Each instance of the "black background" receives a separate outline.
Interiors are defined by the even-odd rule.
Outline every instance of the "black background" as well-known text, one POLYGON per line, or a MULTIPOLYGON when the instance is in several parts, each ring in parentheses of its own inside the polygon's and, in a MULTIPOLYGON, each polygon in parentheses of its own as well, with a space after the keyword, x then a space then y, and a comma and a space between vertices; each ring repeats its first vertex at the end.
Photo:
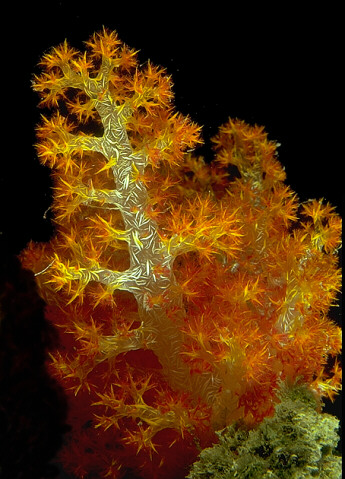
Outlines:
MULTIPOLYGON (((43 3, 10 4, 3 17, 1 69, 2 115, 0 188, 1 192, 0 215, 1 266, 8 270, 11 260, 30 240, 47 241, 52 233, 49 213, 44 220, 44 214, 51 202, 49 169, 39 165, 34 150, 34 128, 39 118, 38 99, 30 86, 32 74, 39 71, 36 66, 43 53, 67 38, 72 46, 82 49, 84 40, 104 26, 117 31, 121 39, 131 47, 140 50, 139 57, 142 63, 148 60, 165 67, 173 77, 176 108, 204 127, 205 146, 201 151, 209 160, 212 154, 208 148, 208 140, 230 116, 266 126, 270 139, 280 142, 279 157, 287 172, 287 182, 297 193, 301 201, 311 198, 326 198, 341 212, 344 201, 343 175, 344 147, 343 98, 340 84, 342 56, 340 28, 340 11, 333 6, 326 8, 323 3, 300 6, 275 2, 269 5, 232 2, 191 3, 161 2, 120 3, 116 1, 82 2, 51 1, 43 3)), ((340 400, 333 405, 327 405, 327 409, 340 416, 340 400)), ((334 319, 340 322, 340 307, 332 312, 334 319)))

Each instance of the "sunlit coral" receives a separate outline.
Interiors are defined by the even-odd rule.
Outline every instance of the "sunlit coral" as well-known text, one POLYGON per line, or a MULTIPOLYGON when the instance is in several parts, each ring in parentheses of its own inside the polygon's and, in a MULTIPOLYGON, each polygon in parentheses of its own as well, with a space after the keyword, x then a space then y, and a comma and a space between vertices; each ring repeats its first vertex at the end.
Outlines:
POLYGON ((44 55, 40 63, 43 71, 33 79, 33 87, 41 96, 41 106, 50 109, 37 128, 37 152, 41 163, 51 167, 55 190, 52 208, 57 232, 48 244, 30 244, 21 256, 23 265, 35 273, 41 295, 47 302, 46 316, 60 331, 60 350, 51 351, 50 371, 61 381, 69 398, 72 430, 60 455, 67 469, 80 478, 101 477, 183 478, 202 447, 212 444, 215 431, 240 419, 253 426, 272 413, 276 400, 277 381, 298 378, 322 396, 333 398, 340 388, 340 366, 336 358, 341 348, 340 330, 327 316, 330 306, 334 305, 341 285, 337 254, 340 245, 341 219, 324 200, 300 204, 295 193, 284 184, 285 172, 277 158, 277 144, 269 139, 263 127, 249 125, 237 119, 229 119, 213 140, 215 159, 210 165, 192 152, 201 142, 200 127, 174 110, 171 79, 164 70, 149 63, 140 67, 136 52, 121 43, 116 33, 105 29, 86 42, 86 52, 75 51, 65 42, 44 55))

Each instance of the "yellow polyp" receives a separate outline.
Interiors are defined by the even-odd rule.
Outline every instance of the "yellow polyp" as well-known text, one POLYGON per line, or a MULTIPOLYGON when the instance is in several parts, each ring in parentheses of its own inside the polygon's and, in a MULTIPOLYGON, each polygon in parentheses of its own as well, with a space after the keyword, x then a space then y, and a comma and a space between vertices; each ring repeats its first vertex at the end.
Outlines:
POLYGON ((116 165, 118 161, 119 155, 118 151, 116 151, 116 155, 115 157, 111 157, 104 167, 97 171, 97 174, 103 171, 105 171, 112 168, 116 165))
POLYGON ((132 181, 136 182, 137 181, 141 180, 141 174, 136 166, 134 162, 132 164, 132 174, 131 172, 132 177, 132 181))

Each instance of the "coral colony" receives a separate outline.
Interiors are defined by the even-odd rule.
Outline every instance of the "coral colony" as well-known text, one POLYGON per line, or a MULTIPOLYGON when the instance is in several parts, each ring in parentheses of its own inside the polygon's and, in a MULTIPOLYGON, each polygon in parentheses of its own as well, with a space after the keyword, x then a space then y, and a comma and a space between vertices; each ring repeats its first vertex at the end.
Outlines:
POLYGON ((171 79, 163 69, 148 62, 141 67, 135 51, 123 44, 115 32, 104 29, 86 41, 86 52, 79 52, 65 42, 44 55, 40 63, 42 73, 34 77, 33 88, 39 93, 44 113, 37 128, 37 152, 41 163, 52 169, 55 235, 48 244, 30 243, 21 255, 22 265, 34 272, 41 295, 47 303, 46 316, 59 330, 59 347, 50 353, 49 371, 63 385, 70 404, 68 420, 71 428, 59 457, 65 468, 79 478, 184 478, 201 450, 217 442, 216 432, 239 421, 250 430, 273 415, 279 401, 278 388, 281 381, 306 384, 317 398, 333 398, 340 389, 340 367, 337 357, 341 349, 340 329, 326 316, 330 306, 335 304, 341 281, 337 253, 340 247, 341 219, 326 201, 311 200, 301 204, 293 191, 284 182, 286 173, 276 157, 277 144, 269 139, 263 127, 251 126, 238 119, 229 119, 213 139, 214 159, 210 165, 192 152, 201 142, 200 127, 174 109, 171 79))

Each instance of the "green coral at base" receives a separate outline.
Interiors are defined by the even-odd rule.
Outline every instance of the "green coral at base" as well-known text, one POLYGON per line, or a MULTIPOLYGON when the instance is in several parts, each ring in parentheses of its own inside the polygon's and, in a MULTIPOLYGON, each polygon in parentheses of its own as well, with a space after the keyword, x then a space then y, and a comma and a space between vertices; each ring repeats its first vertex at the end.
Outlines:
POLYGON ((334 416, 317 411, 318 404, 313 392, 303 385, 296 385, 289 387, 282 382, 278 396, 281 402, 276 406, 274 416, 266 418, 256 429, 249 430, 239 423, 227 427, 218 433, 219 443, 201 452, 198 462, 195 463, 186 479, 303 479, 340 479, 342 475, 342 461, 336 450, 339 439, 337 432, 339 425, 339 420, 334 416))

